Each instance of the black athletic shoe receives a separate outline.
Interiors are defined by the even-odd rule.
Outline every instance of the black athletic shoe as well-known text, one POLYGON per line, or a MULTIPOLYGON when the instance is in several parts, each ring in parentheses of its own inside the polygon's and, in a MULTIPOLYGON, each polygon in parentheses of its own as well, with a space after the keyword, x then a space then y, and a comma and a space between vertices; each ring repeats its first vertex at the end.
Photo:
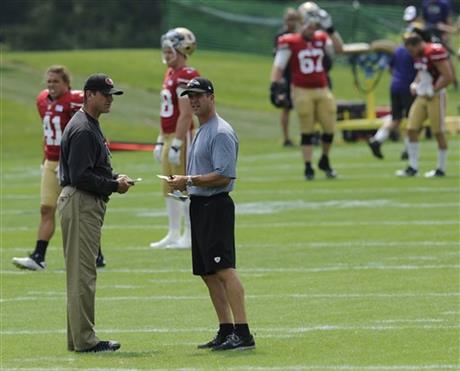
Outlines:
POLYGON ((286 139, 283 143, 283 147, 292 147, 294 146, 293 142, 289 139, 286 139))
POLYGON ((336 178, 337 174, 334 169, 331 168, 330 165, 328 157, 329 156, 323 155, 322 156, 319 162, 318 161, 318 166, 321 170, 325 172, 327 178, 336 178))
POLYGON ((99 254, 96 259, 96 267, 98 268, 102 268, 106 266, 106 262, 103 255, 101 254, 99 254))
POLYGON ((238 350, 247 350, 255 348, 255 343, 254 339, 252 335, 245 337, 241 337, 234 333, 227 336, 226 340, 220 345, 211 349, 214 351, 238 350))
POLYGON ((305 168, 305 173, 304 171, 305 179, 308 180, 314 180, 315 172, 314 174, 314 169, 310 166, 309 166, 305 168))
POLYGON ((405 149, 401 154, 401 160, 404 160, 402 161, 408 160, 409 156, 408 157, 408 153, 405 149))
POLYGON ((210 341, 206 343, 198 345, 197 348, 200 349, 213 349, 218 346, 219 346, 225 342, 226 338, 226 336, 222 335, 218 332, 214 338, 210 341))
POLYGON ((101 341, 93 347, 85 350, 79 351, 77 351, 81 353, 100 352, 107 352, 114 351, 118 350, 121 346, 121 344, 115 341, 101 341))
POLYGON ((399 177, 413 177, 417 175, 418 171, 415 169, 409 166, 405 169, 401 170, 397 170, 395 175, 399 177))
POLYGON ((381 151, 381 143, 375 140, 369 140, 368 143, 369 146, 372 152, 372 153, 376 158, 383 159, 384 156, 383 155, 381 151))
POLYGON ((435 169, 437 170, 432 170, 428 172, 427 171, 424 175, 425 178, 429 178, 444 177, 446 176, 445 172, 439 169, 435 169))

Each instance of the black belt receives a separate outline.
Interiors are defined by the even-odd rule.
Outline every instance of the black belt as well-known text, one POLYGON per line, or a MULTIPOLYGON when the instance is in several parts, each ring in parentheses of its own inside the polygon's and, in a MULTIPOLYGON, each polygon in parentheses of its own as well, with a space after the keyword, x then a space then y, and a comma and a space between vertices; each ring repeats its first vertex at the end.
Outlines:
POLYGON ((223 192, 221 193, 220 193, 208 196, 192 195, 190 195, 190 199, 193 200, 205 200, 210 199, 221 198, 229 196, 229 193, 227 192, 223 192))

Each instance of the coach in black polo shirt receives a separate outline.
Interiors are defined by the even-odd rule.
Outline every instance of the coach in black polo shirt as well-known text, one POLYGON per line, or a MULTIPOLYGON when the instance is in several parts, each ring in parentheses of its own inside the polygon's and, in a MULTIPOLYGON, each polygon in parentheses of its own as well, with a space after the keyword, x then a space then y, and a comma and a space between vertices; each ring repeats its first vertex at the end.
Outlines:
POLYGON ((113 101, 113 95, 122 95, 122 91, 115 88, 111 79, 105 74, 96 74, 89 77, 84 86, 84 106, 72 118, 66 127, 62 136, 59 169, 60 183, 63 188, 58 200, 58 208, 61 220, 67 281, 67 323, 68 351, 91 352, 114 351, 120 348, 119 342, 99 340, 94 331, 94 314, 96 279, 96 259, 100 243, 101 233, 106 207, 106 203, 113 192, 124 193, 135 183, 125 175, 118 175, 113 172, 110 161, 110 152, 98 121, 100 114, 109 112, 113 101))
POLYGON ((213 340, 199 346, 200 349, 211 349, 216 351, 254 349, 255 343, 248 326, 245 309, 244 288, 236 272, 234 228, 234 204, 228 192, 232 191, 236 175, 236 166, 238 150, 238 139, 232 127, 216 113, 213 84, 208 80, 199 76, 188 83, 181 95, 188 95, 192 109, 199 120, 200 126, 191 144, 186 176, 174 175, 168 182, 172 189, 188 190, 191 201, 190 209, 192 240, 192 254, 193 274, 201 276, 207 286, 220 324, 218 333, 213 340))

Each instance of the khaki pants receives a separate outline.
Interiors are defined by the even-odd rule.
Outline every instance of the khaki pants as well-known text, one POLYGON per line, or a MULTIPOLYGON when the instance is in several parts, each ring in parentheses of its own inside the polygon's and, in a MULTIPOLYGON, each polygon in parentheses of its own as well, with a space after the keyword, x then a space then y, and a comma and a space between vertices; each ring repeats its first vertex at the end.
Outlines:
POLYGON ((57 177, 57 173, 59 164, 58 161, 45 160, 43 165, 41 181, 40 202, 41 205, 49 206, 55 208, 58 197, 61 191, 61 187, 59 185, 59 181, 57 177))
POLYGON ((334 134, 336 119, 336 112, 337 110, 335 100, 329 88, 303 88, 294 86, 292 91, 294 107, 298 114, 301 134, 312 134, 315 130, 315 123, 318 122, 322 128, 323 133, 330 134, 334 134))
POLYGON ((99 341, 94 331, 96 278, 97 274, 96 267, 96 260, 100 243, 101 233, 106 207, 105 202, 100 198, 70 186, 65 186, 62 191, 57 202, 57 206, 61 220, 67 283, 67 328, 68 350, 81 351, 95 346, 99 341))
POLYGON ((442 91, 436 94, 431 98, 421 97, 417 97, 411 107, 409 114, 409 122, 408 129, 419 131, 422 127, 425 120, 429 119, 433 134, 442 133, 446 131, 445 117, 446 109, 446 95, 444 89, 442 91))

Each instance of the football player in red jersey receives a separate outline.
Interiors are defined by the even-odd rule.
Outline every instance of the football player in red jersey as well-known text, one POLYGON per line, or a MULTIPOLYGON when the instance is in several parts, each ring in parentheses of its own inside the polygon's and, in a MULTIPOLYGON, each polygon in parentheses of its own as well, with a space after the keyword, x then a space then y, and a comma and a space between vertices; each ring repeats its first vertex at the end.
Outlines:
MULTIPOLYGON (((161 93, 161 130, 154 149, 154 156, 162 165, 163 175, 185 175, 187 145, 191 140, 191 136, 193 125, 193 113, 187 96, 182 97, 181 94, 187 83, 195 77, 199 76, 198 71, 191 67, 187 66, 187 58, 196 50, 196 40, 194 34, 186 28, 180 27, 168 31, 161 39, 161 44, 163 56, 163 62, 168 66, 164 78, 161 93)), ((153 248, 189 248, 191 244, 191 238, 189 212, 189 200, 182 201, 168 196, 170 191, 167 183, 163 182, 163 189, 168 217, 168 233, 162 240, 149 244, 153 248), (182 219, 185 228, 181 236, 182 219)))
MULTIPOLYGON (((36 100, 37 109, 42 120, 44 132, 44 161, 42 165, 40 212, 41 216, 35 250, 30 256, 22 258, 13 257, 13 264, 20 268, 32 270, 41 270, 46 269, 45 256, 48 244, 55 231, 55 215, 57 199, 61 190, 57 176, 61 137, 65 127, 73 115, 83 105, 83 92, 78 90, 70 90, 70 74, 65 66, 53 65, 48 68, 45 74, 47 88, 40 92, 36 100)), ((100 251, 97 260, 97 266, 105 266, 104 259, 100 251)))
POLYGON ((336 117, 336 103, 328 85, 327 75, 323 65, 323 59, 326 53, 332 53, 327 49, 329 38, 333 49, 336 53, 341 53, 343 49, 343 43, 340 36, 333 26, 331 17, 325 10, 321 9, 313 2, 307 2, 299 6, 298 10, 302 16, 302 24, 300 32, 280 36, 271 74, 271 91, 278 90, 282 96, 282 89, 277 90, 282 82, 283 71, 286 66, 291 69, 291 79, 293 103, 298 115, 300 123, 302 154, 305 164, 305 179, 310 180, 314 179, 314 171, 312 164, 314 125, 317 121, 322 127, 322 155, 317 166, 323 170, 328 178, 336 178, 336 172, 331 168, 328 155, 333 141, 336 117))
POLYGON ((396 175, 402 177, 416 176, 418 172, 418 164, 419 148, 418 137, 424 121, 429 118, 432 131, 438 142, 438 161, 436 169, 425 173, 425 177, 429 178, 445 176, 447 159, 447 141, 444 133, 446 129, 445 121, 446 99, 445 88, 454 81, 454 76, 449 59, 448 52, 441 44, 426 42, 417 34, 411 33, 405 36, 405 46, 414 59, 414 66, 417 71, 417 75, 411 86, 411 92, 417 96, 409 112, 408 134, 409 138, 408 151, 409 165, 406 169, 397 171, 396 175))

